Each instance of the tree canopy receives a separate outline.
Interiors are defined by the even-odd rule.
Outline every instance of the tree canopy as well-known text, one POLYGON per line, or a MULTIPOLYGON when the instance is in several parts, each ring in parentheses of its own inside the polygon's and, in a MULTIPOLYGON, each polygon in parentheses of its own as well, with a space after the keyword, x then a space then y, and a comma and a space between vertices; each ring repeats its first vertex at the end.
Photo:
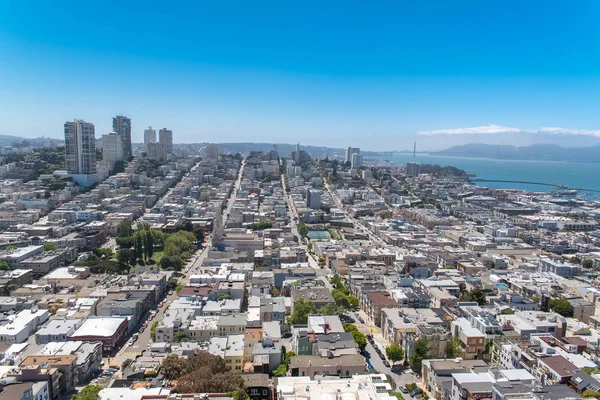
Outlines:
POLYGON ((574 315, 574 311, 573 307, 569 301, 565 299, 553 299, 549 301, 549 305, 550 309, 564 317, 571 317, 574 315))
POLYGON ((419 338, 414 344, 414 350, 413 354, 410 358, 410 366, 412 370, 418 373, 421 373, 422 361, 429 358, 429 345, 428 341, 424 338, 419 338))
POLYGON ((389 360, 393 363, 404 360, 404 351, 402 347, 400 345, 396 344, 389 345, 391 346, 386 347, 386 355, 389 360))
POLYGON ((288 317, 287 321, 287 325, 292 325, 307 324, 308 320, 308 315, 316 313, 315 306, 313 302, 304 300, 305 299, 300 299, 294 303, 294 309, 292 314, 288 317))
POLYGON ((350 332, 352 335, 356 344, 358 345, 361 350, 365 348, 367 344, 367 340, 365 334, 359 331, 357 327, 353 324, 349 323, 343 323, 343 327, 346 332, 350 332))
POLYGON ((98 400, 99 398, 99 393, 102 389, 102 387, 98 385, 87 385, 77 394, 74 395, 70 398, 73 400, 98 400))

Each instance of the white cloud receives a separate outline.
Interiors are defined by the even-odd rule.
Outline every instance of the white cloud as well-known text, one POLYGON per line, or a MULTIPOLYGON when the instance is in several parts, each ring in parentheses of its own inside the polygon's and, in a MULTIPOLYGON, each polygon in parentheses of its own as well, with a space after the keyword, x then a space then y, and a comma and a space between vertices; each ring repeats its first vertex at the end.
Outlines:
POLYGON ((490 135, 508 133, 517 133, 521 132, 526 133, 553 134, 562 135, 580 135, 600 137, 600 129, 595 130, 573 129, 557 127, 543 127, 537 130, 508 127, 491 124, 483 126, 464 128, 460 128, 436 130, 418 132, 418 135, 422 136, 445 135, 490 135))
POLYGON ((573 129, 557 127, 543 127, 538 131, 541 133, 559 134, 572 135, 582 135, 595 136, 600 137, 600 130, 591 130, 573 129))
POLYGON ((418 132, 418 135, 428 136, 431 135, 459 135, 482 134, 495 134, 511 132, 519 132, 523 131, 522 129, 502 126, 490 124, 490 125, 476 127, 466 128, 462 128, 448 129, 438 130, 424 131, 418 132))

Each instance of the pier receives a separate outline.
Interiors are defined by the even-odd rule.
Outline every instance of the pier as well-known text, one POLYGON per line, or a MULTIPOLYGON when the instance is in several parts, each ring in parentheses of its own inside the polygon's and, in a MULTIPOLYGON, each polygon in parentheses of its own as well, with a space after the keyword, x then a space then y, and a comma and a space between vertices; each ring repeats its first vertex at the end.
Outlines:
POLYGON ((589 192, 600 193, 600 190, 581 188, 571 188, 567 186, 549 183, 539 182, 526 181, 510 180, 483 179, 484 178, 471 178, 470 181, 473 182, 487 182, 506 183, 525 184, 532 185, 547 186, 555 188, 557 190, 574 190, 584 192, 589 192))

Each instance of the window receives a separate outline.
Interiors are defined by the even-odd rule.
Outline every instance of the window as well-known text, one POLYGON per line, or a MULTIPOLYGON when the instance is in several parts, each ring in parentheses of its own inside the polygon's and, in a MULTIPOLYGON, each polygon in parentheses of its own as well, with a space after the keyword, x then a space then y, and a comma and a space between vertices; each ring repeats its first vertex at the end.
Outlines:
POLYGON ((250 392, 251 395, 258 395, 259 393, 258 389, 251 389, 250 392))

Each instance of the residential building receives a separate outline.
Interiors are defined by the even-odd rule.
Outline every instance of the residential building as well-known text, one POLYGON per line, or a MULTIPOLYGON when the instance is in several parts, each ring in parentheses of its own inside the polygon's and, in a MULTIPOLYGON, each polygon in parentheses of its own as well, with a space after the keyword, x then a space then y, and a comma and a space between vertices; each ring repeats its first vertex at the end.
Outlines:
POLYGON ((103 161, 113 163, 124 160, 123 140, 119 134, 115 132, 111 132, 107 134, 101 136, 102 147, 102 151, 103 161))
POLYGON ((164 145, 165 146, 165 150, 167 154, 168 155, 173 153, 173 135, 172 131, 166 128, 163 128, 159 130, 159 143, 164 145))
POLYGON ((357 169, 363 165, 363 155, 357 153, 353 153, 355 154, 352 154, 351 167, 353 169, 357 169))
POLYGON ((82 320, 78 319, 53 319, 37 331, 35 335, 36 344, 47 344, 51 342, 65 342, 69 336, 70 336, 82 325, 82 320))
POLYGON ((147 145, 150 143, 156 143, 157 141, 156 130, 149 126, 148 128, 144 130, 144 144, 147 145))
POLYGON ((68 341, 101 342, 103 347, 102 349, 103 355, 108 355, 124 343, 128 324, 127 318, 121 317, 89 317, 84 321, 82 325, 73 335, 68 338, 68 341))
POLYGON ((321 191, 316 189, 309 189, 306 193, 306 205, 308 208, 315 209, 320 209, 321 203, 321 191))
POLYGON ((93 124, 80 120, 75 120, 72 122, 66 122, 64 125, 65 143, 66 159, 66 165, 67 173, 79 175, 88 175, 96 173, 96 166, 95 129, 93 124))
POLYGON ((113 130, 122 141, 122 151, 124 159, 128 160, 132 157, 131 126, 131 119, 127 117, 123 116, 117 116, 113 118, 113 130))
POLYGON ((352 160, 352 156, 355 154, 360 154, 360 148, 358 148, 348 147, 347 152, 346 150, 345 161, 346 163, 350 162, 351 164, 352 160))
POLYGON ((411 177, 415 177, 419 175, 420 173, 421 168, 421 164, 420 163, 412 162, 408 162, 406 165, 407 176, 411 177))

